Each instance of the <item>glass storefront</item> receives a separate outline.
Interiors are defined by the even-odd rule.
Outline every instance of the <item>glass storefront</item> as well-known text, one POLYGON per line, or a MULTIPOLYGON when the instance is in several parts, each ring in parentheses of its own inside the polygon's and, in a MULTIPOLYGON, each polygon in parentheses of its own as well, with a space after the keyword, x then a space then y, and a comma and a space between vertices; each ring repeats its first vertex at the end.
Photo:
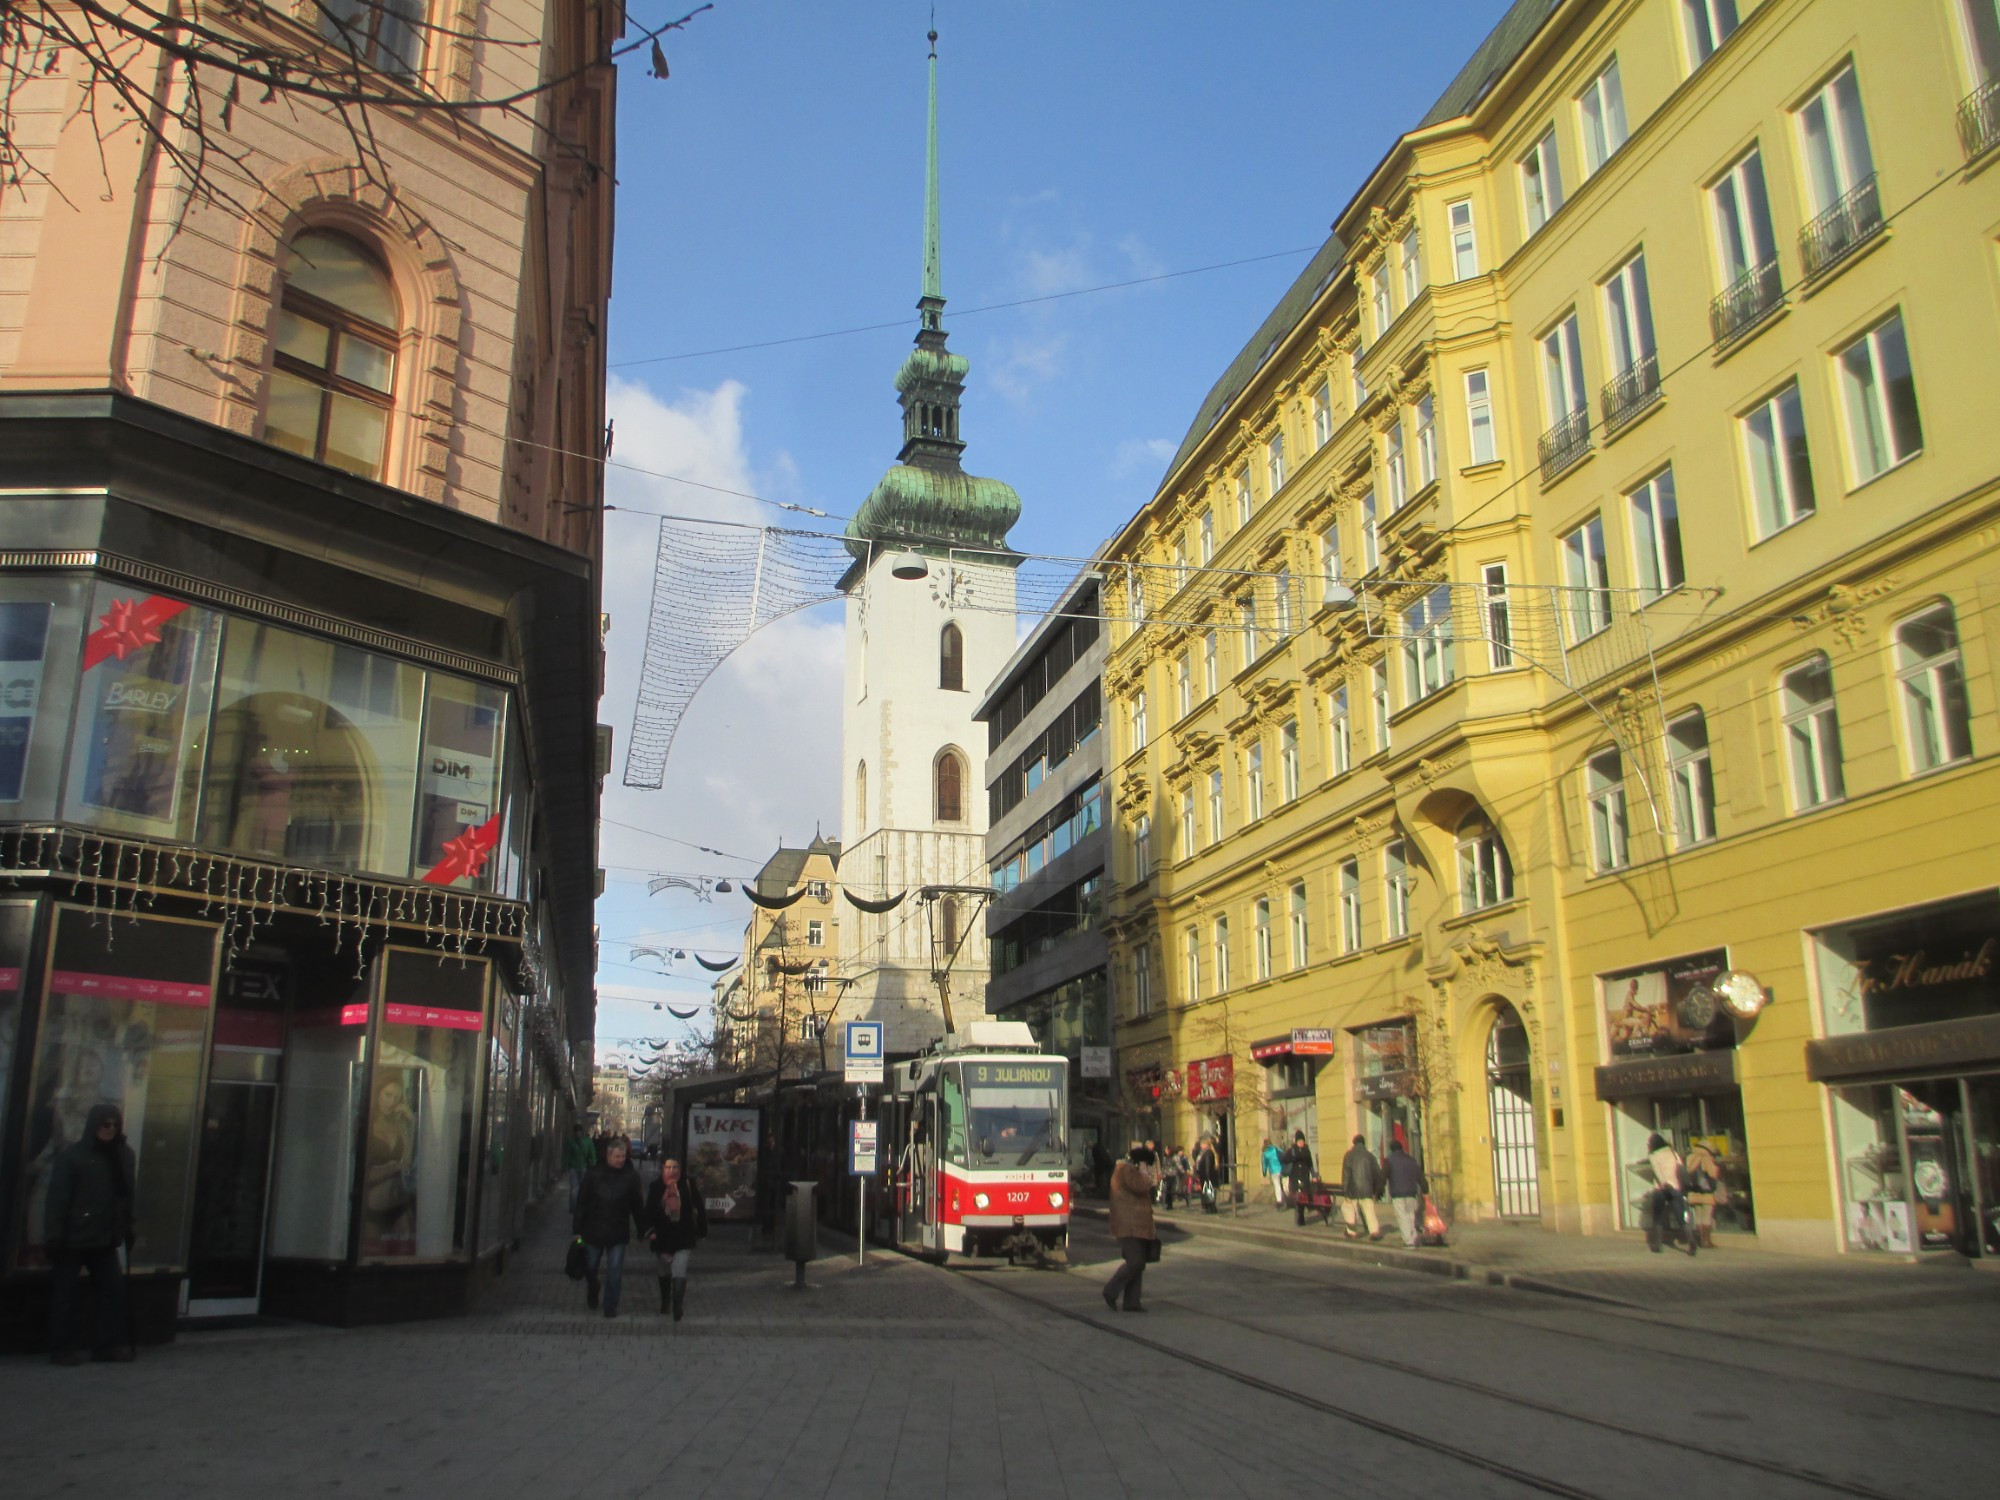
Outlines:
POLYGON ((1421 1163, 1425 1162, 1423 1121, 1416 1080, 1416 1041, 1413 1021, 1402 1019, 1364 1028, 1355 1031, 1355 1089, 1358 1130, 1378 1159, 1385 1159, 1390 1142, 1400 1135, 1409 1151, 1421 1163))
POLYGON ((21 1030, 23 999, 36 904, 30 900, 0 901, 0 1127, 9 1117, 10 1091, 21 1030))
POLYGON ((1807 1075, 1828 1086, 1844 1241, 1849 1250, 1898 1253, 1954 1252, 1971 1257, 2000 1255, 2000 973, 2000 892, 1984 892, 1814 931, 1815 967, 1823 1034, 1807 1045, 1807 1075))

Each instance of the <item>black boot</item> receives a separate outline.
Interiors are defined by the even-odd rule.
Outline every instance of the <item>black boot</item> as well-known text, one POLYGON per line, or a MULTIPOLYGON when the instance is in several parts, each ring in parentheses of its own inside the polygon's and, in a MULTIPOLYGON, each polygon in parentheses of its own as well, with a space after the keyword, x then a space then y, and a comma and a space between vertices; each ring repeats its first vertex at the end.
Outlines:
POLYGON ((594 1275, 586 1275, 587 1297, 587 1309, 596 1310, 600 1304, 600 1286, 599 1279, 594 1275))
POLYGON ((669 1278, 663 1276, 658 1278, 660 1298, 660 1305, 659 1312, 663 1315, 670 1311, 670 1285, 669 1278))
POLYGON ((673 1279, 671 1285, 671 1301, 672 1317, 675 1322, 681 1321, 683 1317, 687 1280, 683 1277, 673 1279))

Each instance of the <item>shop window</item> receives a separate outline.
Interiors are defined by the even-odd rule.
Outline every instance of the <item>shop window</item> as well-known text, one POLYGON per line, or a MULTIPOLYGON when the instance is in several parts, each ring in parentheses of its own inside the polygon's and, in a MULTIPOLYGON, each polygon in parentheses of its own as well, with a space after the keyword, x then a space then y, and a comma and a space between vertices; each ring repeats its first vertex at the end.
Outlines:
POLYGON ((399 318, 396 296, 388 273, 352 239, 322 230, 298 233, 286 250, 283 290, 265 414, 265 442, 373 480, 382 476, 395 384, 399 318))
POLYGON ((73 707, 69 684, 75 679, 77 642, 91 583, 83 578, 0 578, 0 815, 11 821, 44 821, 54 819, 61 776, 61 753, 73 707))
POLYGON ((962 632, 955 623, 947 623, 942 629, 940 636, 940 689, 947 691, 963 691, 963 660, 964 652, 962 632))
POLYGON ((355 1140, 365 1114, 366 1088, 365 1040, 368 1008, 358 988, 346 1004, 339 993, 323 995, 293 1011, 287 1031, 276 1169, 273 1176, 268 1252, 274 1258, 331 1261, 348 1257, 355 1165, 355 1140))
POLYGON ((467 1246, 468 1167, 474 1157, 475 1115, 488 984, 487 962, 391 948, 384 954, 375 1060, 370 1074, 358 1244, 361 1258, 444 1258, 464 1253, 467 1246))
POLYGON ((8 1120, 15 1055, 18 1043, 26 975, 36 908, 34 901, 0 901, 0 1123, 8 1120))
POLYGON ((166 1268, 184 1265, 199 1093, 219 951, 217 926, 160 917, 123 916, 114 923, 83 907, 58 907, 55 918, 47 996, 38 1028, 26 1123, 20 1201, 25 1208, 17 1264, 44 1264, 48 1178, 56 1156, 83 1137, 87 1112, 102 1101, 118 1105, 136 1162, 135 1241, 130 1260, 134 1268, 166 1268))
POLYGON ((1780 698, 1794 811, 1805 811, 1844 797, 1841 745, 1830 665, 1822 654, 1790 670, 1780 679, 1780 698))
POLYGON ((1894 634, 1895 666, 1911 771, 1918 774, 1971 757, 1969 708, 1963 664, 1953 609, 1948 603, 1941 603, 1897 625, 1894 634))
MULTIPOLYGON (((529 1141, 517 1118, 517 1092, 521 1077, 519 1058, 519 1032, 520 1002, 505 990, 498 992, 494 1023, 488 1047, 489 1067, 485 1099, 485 1147, 480 1156, 479 1230, 476 1249, 483 1253, 505 1246, 510 1241, 521 1199, 521 1158, 529 1141)), ((644 1118, 632 1121, 635 1136, 644 1139, 644 1118)))
POLYGON ((65 806, 69 820, 131 834, 193 842, 201 766, 201 744, 208 721, 221 616, 183 601, 99 580, 80 664, 80 681, 65 806))
POLYGON ((496 688, 434 672, 430 674, 425 721, 414 869, 428 883, 491 890, 494 874, 490 856, 497 845, 499 818, 497 803, 506 696, 496 688))
POLYGON ((231 619, 226 626, 204 791, 201 840, 209 846, 296 865, 408 875, 424 692, 421 670, 371 653, 243 619, 231 619))
POLYGON ((1461 910, 1468 913, 1511 900, 1513 895, 1511 861, 1498 831, 1482 813, 1472 812, 1457 825, 1455 845, 1459 879, 1461 910))

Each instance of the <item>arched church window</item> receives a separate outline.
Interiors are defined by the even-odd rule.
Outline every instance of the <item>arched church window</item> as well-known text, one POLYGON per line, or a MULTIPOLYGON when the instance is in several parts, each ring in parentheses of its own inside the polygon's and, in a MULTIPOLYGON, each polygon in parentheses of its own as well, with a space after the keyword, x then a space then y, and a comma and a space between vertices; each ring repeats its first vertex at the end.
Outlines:
POLYGON ((265 441, 367 478, 381 477, 391 414, 398 340, 398 305, 389 274, 352 239, 329 232, 307 229, 288 245, 274 360, 265 415, 265 441))
POLYGON ((947 749, 938 755, 934 772, 935 794, 935 820, 941 822, 958 822, 964 819, 964 792, 965 770, 964 763, 956 751, 947 749))
POLYGON ((857 763, 855 775, 854 804, 854 827, 852 837, 858 837, 865 828, 867 820, 867 767, 865 761, 857 763))
POLYGON ((963 691, 963 643, 961 629, 954 623, 947 623, 942 629, 940 637, 940 689, 950 691, 963 691))
POLYGON ((941 944, 944 953, 949 956, 956 948, 959 941, 959 911, 956 897, 947 895, 940 899, 939 919, 941 944))

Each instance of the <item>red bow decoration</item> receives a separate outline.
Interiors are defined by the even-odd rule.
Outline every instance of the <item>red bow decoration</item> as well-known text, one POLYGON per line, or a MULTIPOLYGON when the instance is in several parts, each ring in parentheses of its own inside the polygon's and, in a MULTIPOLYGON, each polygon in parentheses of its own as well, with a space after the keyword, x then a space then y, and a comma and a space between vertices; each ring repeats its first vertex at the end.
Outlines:
POLYGON ((469 828, 444 844, 442 859, 422 877, 424 883, 450 884, 459 879, 475 876, 481 872, 497 845, 499 818, 497 814, 483 823, 469 828))
POLYGON ((129 656, 162 640, 160 626, 189 607, 186 601, 152 595, 140 600, 116 600, 98 621, 98 628, 87 635, 81 669, 86 672, 107 659, 123 661, 129 656))

